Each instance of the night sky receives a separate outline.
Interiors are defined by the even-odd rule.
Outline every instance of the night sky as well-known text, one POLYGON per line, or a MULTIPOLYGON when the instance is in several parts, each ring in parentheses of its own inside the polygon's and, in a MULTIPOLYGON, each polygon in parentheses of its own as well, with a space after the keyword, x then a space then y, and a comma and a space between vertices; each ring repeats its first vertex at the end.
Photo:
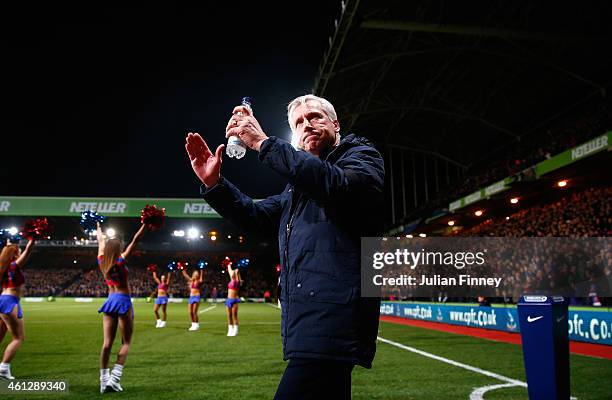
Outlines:
MULTIPOLYGON (((3 142, 0 195, 127 197, 198 197, 199 185, 184 150, 184 137, 188 131, 199 131, 213 148, 225 141, 224 130, 233 108, 243 96, 252 96, 255 115, 268 135, 289 138, 289 129, 286 123, 286 104, 296 96, 310 92, 340 8, 340 1, 311 1, 299 7, 285 2, 224 2, 228 6, 204 7, 147 6, 126 8, 88 5, 71 8, 24 9, 4 10, 0 43, 2 50, 2 92, 4 100, 0 122, 3 142)), ((262 197, 280 192, 285 184, 276 174, 258 163, 256 153, 251 152, 242 160, 224 159, 222 173, 252 197, 262 197)))

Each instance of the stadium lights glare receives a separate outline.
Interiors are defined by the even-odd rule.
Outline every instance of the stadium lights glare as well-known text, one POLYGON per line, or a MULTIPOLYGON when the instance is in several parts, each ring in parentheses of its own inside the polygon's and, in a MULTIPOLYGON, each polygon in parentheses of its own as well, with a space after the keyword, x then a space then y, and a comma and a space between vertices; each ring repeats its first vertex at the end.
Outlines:
POLYGON ((409 234, 405 236, 408 238, 413 238, 413 235, 409 234))
POLYGON ((114 238, 116 234, 116 233, 115 229, 111 228, 108 228, 106 231, 106 235, 110 238, 114 238))
POLYGON ((568 182, 567 180, 561 180, 557 182, 557 186, 560 187, 566 187, 568 182))
POLYGON ((77 264, 77 260, 73 260, 73 264, 77 264))
POLYGON ((453 220, 449 220, 448 223, 449 226, 453 226, 455 225, 455 221, 453 220))
POLYGON ((189 239, 194 239, 198 238, 200 234, 199 230, 193 227, 191 228, 189 228, 187 232, 187 235, 189 239))
POLYGON ((18 229, 15 227, 13 226, 9 228, 8 231, 10 235, 16 235, 18 233, 18 229))
POLYGON ((423 237, 423 238, 427 236, 425 233, 421 233, 420 232, 419 237, 423 237))
POLYGON ((508 220, 511 218, 508 216, 506 216, 505 219, 508 220))
POLYGON ((517 204, 519 202, 519 198, 518 197, 514 197, 510 199, 510 203, 513 204, 517 204))
POLYGON ((211 235, 210 238, 211 241, 216 241, 217 238, 216 235, 211 235))
POLYGON ((172 235, 176 237, 184 237, 185 235, 185 231, 183 230, 175 230, 172 235))
POLYGON ((482 216, 483 215, 483 211, 482 210, 478 210, 474 212, 474 215, 478 217, 482 216))

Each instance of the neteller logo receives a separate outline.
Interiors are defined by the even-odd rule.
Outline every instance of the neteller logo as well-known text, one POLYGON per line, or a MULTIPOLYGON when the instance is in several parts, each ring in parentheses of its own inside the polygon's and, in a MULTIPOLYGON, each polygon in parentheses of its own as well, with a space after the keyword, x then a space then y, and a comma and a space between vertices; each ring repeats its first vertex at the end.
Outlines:
POLYGON ((0 204, 0 212, 8 212, 11 204, 10 201, 1 201, 0 204))
POLYGON ((544 316, 533 317, 529 316, 527 318, 527 322, 531 323, 543 318, 544 316))
POLYGON ((183 213, 186 214, 214 214, 216 213, 214 209, 209 205, 205 203, 185 203, 183 213))
POLYGON ((79 213, 90 210, 102 213, 115 214, 121 214, 125 213, 127 204, 123 202, 88 202, 85 201, 81 202, 71 202, 69 211, 72 213, 78 212, 79 213))
POLYGON ((544 302, 547 300, 547 296, 524 296, 524 301, 527 302, 544 302))

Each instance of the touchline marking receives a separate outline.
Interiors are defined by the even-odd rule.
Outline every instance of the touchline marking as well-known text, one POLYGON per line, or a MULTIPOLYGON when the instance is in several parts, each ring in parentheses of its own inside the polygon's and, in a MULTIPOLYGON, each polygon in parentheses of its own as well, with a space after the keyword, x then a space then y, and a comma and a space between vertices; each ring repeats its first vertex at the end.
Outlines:
POLYGON ((545 316, 540 316, 532 318, 531 316, 528 316, 527 319, 528 322, 530 323, 538 320, 544 317, 545 316))
POLYGON ((394 346, 417 354, 443 362, 457 367, 461 368, 497 379, 518 386, 527 387, 527 383, 517 380, 492 372, 488 371, 439 356, 411 347, 380 337, 376 337, 380 341, 394 346))
POLYGON ((200 313, 197 314, 201 314, 203 313, 211 310, 215 308, 216 307, 217 307, 216 303, 215 305, 208 307, 198 312, 200 313))
MULTIPOLYGON (((515 387, 517 386, 527 388, 527 383, 517 380, 489 371, 465 364, 411 347, 378 336, 377 339, 382 342, 417 354, 461 368, 506 382, 505 384, 491 385, 475 389, 470 395, 469 400, 484 400, 483 395, 486 391, 492 390, 504 387, 515 387)), ((570 400, 578 400, 574 397, 571 397, 570 400)))

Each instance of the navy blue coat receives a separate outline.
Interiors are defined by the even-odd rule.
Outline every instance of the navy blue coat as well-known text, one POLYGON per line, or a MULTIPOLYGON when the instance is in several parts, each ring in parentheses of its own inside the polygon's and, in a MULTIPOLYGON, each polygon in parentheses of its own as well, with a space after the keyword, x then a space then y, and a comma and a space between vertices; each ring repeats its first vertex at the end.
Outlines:
POLYGON ((284 191, 280 194, 255 202, 222 177, 217 185, 203 192, 205 200, 221 215, 247 231, 262 233, 278 234, 281 269, 280 283, 281 327, 285 360, 295 357, 342 360, 370 368, 374 357, 379 315, 380 300, 360 297, 360 236, 380 236, 382 224, 382 202, 384 179, 384 164, 380 153, 364 138, 348 135, 330 152, 317 157, 302 151, 296 151, 288 142, 272 137, 263 142, 258 159, 289 181, 284 191))

